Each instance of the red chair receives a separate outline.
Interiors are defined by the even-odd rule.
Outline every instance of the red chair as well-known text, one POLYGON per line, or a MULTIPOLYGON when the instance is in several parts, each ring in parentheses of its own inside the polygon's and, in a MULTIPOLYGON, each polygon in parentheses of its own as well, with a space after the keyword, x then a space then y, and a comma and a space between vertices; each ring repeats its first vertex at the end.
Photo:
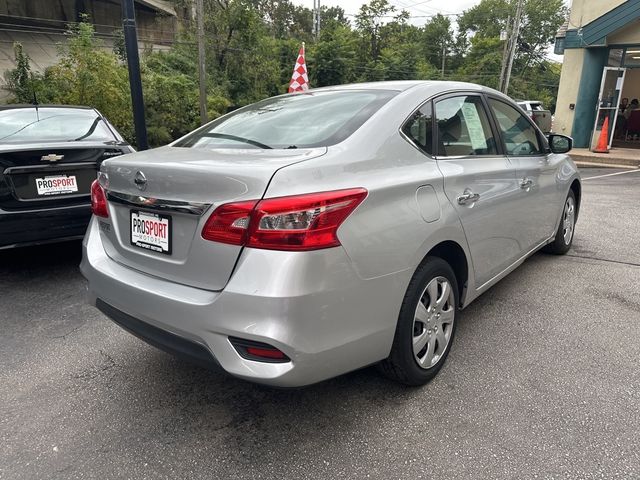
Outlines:
POLYGON ((629 117, 626 123, 626 130, 625 139, 628 139, 630 134, 633 135, 640 135, 640 109, 636 109, 631 112, 629 117))

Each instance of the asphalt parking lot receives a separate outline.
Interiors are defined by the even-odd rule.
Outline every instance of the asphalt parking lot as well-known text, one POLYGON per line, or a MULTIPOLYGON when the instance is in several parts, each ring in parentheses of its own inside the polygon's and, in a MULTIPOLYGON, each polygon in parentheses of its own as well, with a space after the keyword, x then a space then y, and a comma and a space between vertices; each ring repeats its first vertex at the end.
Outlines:
POLYGON ((80 260, 79 243, 0 252, 0 479, 81 478, 257 478, 384 478, 552 478, 587 479, 640 478, 640 171, 613 176, 618 170, 583 169, 583 201, 572 252, 561 258, 538 253, 462 313, 453 350, 438 377, 424 388, 404 388, 382 378, 373 367, 301 390, 276 390, 251 384, 193 366, 147 346, 83 303, 84 281, 77 268, 80 260))

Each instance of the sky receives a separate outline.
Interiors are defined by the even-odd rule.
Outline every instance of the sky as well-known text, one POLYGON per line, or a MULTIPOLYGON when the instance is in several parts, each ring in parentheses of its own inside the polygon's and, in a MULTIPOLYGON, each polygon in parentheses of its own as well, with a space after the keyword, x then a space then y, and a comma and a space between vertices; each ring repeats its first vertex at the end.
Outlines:
MULTIPOLYGON (((412 23, 419 25, 423 24, 427 19, 425 17, 434 15, 438 13, 447 14, 452 14, 459 13, 479 3, 480 0, 389 0, 389 3, 396 7, 396 11, 407 10, 414 18, 412 23)), ((321 5, 332 6, 339 6, 343 8, 347 14, 356 14, 359 10, 361 5, 368 2, 368 0, 321 0, 321 5)), ((291 0, 295 3, 311 9, 313 6, 313 0, 291 0)))

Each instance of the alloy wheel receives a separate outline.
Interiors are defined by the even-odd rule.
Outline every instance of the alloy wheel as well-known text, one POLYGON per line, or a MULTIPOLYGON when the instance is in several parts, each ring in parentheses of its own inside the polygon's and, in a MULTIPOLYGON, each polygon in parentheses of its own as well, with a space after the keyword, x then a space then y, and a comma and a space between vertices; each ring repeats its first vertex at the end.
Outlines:
POLYGON ((413 336, 412 340, 414 356, 419 366, 425 369, 429 369, 437 364, 445 352, 450 342, 453 330, 453 324, 455 316, 455 296, 450 282, 444 277, 438 276, 429 282, 420 297, 415 312, 413 326, 413 336))
POLYGON ((565 245, 569 245, 571 242, 573 234, 575 221, 575 202, 573 198, 569 196, 566 201, 564 209, 563 218, 563 236, 565 245))

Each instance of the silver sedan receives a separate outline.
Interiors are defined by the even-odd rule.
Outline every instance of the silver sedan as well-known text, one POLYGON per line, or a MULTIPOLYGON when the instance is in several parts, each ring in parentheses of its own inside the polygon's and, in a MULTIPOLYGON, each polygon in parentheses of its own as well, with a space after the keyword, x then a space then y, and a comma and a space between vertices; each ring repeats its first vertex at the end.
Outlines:
POLYGON ((493 90, 468 83, 407 81, 338 86, 271 98, 243 108, 215 120, 166 147, 106 160, 92 188, 93 216, 83 244, 82 272, 89 282, 90 302, 121 326, 151 344, 205 365, 216 365, 234 376, 271 385, 289 387, 307 385, 375 363, 389 377, 410 385, 422 385, 437 374, 450 351, 459 312, 539 249, 561 255, 570 249, 581 198, 580 176, 568 155, 572 139, 558 134, 546 137, 511 99, 493 90))

